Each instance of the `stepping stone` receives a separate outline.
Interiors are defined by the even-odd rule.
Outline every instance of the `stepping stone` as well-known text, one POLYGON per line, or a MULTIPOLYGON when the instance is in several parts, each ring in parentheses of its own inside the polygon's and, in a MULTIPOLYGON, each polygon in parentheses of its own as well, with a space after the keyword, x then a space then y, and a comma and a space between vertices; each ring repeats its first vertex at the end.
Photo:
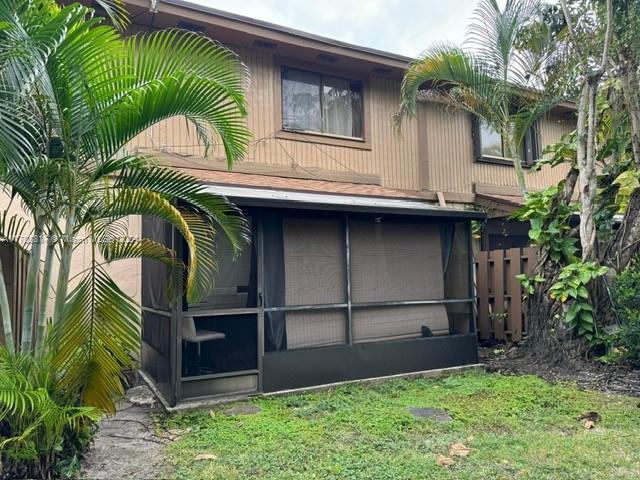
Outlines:
POLYGON ((223 412, 225 415, 230 416, 247 415, 256 414, 261 412, 261 408, 255 405, 249 404, 239 405, 225 409, 223 412))
POLYGON ((446 411, 438 409, 432 408, 412 407, 408 407, 407 410, 416 418, 423 418, 432 420, 440 422, 451 422, 453 419, 446 411))
POLYGON ((155 401, 155 397, 151 390, 145 385, 141 385, 129 389, 126 393, 126 400, 133 404, 138 405, 154 405, 155 401))

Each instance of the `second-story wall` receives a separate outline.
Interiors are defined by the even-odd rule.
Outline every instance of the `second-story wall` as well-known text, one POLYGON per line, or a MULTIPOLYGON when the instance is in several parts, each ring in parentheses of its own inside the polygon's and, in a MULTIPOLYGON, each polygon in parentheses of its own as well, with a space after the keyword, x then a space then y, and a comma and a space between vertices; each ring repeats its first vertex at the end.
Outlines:
MULTIPOLYGON (((420 154, 420 169, 423 188, 436 191, 464 193, 473 193, 475 184, 514 188, 518 187, 514 166, 494 164, 475 159, 473 139, 473 123, 470 114, 438 104, 423 102, 418 107, 420 154)), ((539 144, 542 151, 546 146, 560 141, 563 135, 571 132, 576 127, 570 117, 550 113, 539 120, 539 144)), ((545 166, 538 171, 525 170, 527 186, 532 190, 542 189, 563 179, 567 172, 567 167, 563 165, 553 168, 545 166)))
MULTIPOLYGON (((365 122, 365 143, 351 147, 331 144, 331 139, 327 138, 321 143, 317 142, 314 135, 293 132, 285 138, 281 135, 282 121, 278 116, 279 108, 280 71, 281 65, 287 65, 287 59, 279 59, 270 53, 252 49, 230 46, 240 57, 250 71, 251 81, 247 93, 247 98, 249 109, 248 126, 254 136, 244 162, 265 165, 264 173, 269 174, 268 166, 290 169, 314 178, 328 179, 330 171, 344 174, 344 178, 377 183, 385 187, 406 190, 421 190, 416 120, 410 120, 404 123, 400 135, 395 131, 392 118, 398 107, 400 81, 375 76, 365 77, 363 90, 365 122)), ((204 149, 196 140, 193 128, 188 126, 183 118, 173 118, 145 132, 129 148, 160 149, 183 156, 203 157, 204 149)), ((209 159, 221 161, 223 157, 221 149, 215 148, 210 151, 209 159)), ((336 75, 348 76, 347 72, 337 70, 336 75)))
MULTIPOLYGON (((282 132, 281 111, 281 66, 299 67, 304 51, 296 58, 282 57, 272 51, 259 48, 226 45, 238 54, 250 72, 250 83, 246 92, 249 112, 247 121, 253 137, 245 159, 236 169, 258 173, 296 176, 317 179, 379 184, 384 187, 417 192, 442 192, 455 202, 473 203, 474 185, 492 185, 513 190, 517 185, 513 166, 475 161, 473 141, 473 122, 468 114, 434 103, 420 102, 417 119, 405 120, 400 134, 394 129, 393 118, 399 105, 400 78, 387 78, 362 71, 350 72, 348 58, 344 58, 334 65, 307 63, 303 68, 361 80, 363 84, 364 114, 364 142, 338 140, 305 133, 282 132)), ((205 162, 203 146, 198 143, 194 129, 182 118, 171 118, 141 134, 129 147, 146 152, 161 152, 179 157, 180 165, 187 161, 197 163, 198 168, 220 169, 225 164, 221 147, 211 149, 205 162)), ((571 116, 555 114, 542 118, 539 123, 541 150, 574 129, 574 122, 571 116)), ((544 168, 537 172, 527 171, 527 184, 533 190, 542 189, 564 178, 566 167, 544 168)), ((133 25, 132 32, 144 31, 147 27, 133 25)))

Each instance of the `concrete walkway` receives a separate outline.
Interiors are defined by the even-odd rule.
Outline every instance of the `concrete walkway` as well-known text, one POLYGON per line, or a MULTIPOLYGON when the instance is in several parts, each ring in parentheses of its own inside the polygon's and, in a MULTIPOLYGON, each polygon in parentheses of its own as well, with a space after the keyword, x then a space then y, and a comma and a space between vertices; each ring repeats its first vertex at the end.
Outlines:
POLYGON ((92 446, 87 454, 80 476, 81 479, 105 479, 112 480, 119 479, 136 480, 165 478, 167 474, 164 463, 164 447, 171 440, 159 437, 155 434, 151 412, 156 408, 154 396, 146 386, 137 386, 129 390, 124 401, 119 405, 116 415, 102 420, 92 446))

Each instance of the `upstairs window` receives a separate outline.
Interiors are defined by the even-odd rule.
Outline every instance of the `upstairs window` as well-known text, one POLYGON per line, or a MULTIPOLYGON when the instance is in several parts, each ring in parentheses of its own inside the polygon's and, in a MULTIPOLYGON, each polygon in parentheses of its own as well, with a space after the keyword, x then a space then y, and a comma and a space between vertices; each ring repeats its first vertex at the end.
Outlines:
POLYGON ((344 137, 361 139, 363 135, 362 122, 363 117, 362 106, 362 82, 283 66, 282 73, 282 111, 283 129, 292 131, 311 132, 344 137))
MULTIPOLYGON (((501 161, 505 160, 511 162, 512 158, 509 158, 508 149, 501 134, 496 131, 492 127, 482 120, 478 119, 476 122, 476 133, 475 137, 476 143, 477 157, 481 160, 494 160, 501 161)), ((539 145, 537 124, 534 123, 527 132, 521 146, 520 155, 521 162, 525 165, 533 165, 539 156, 539 145)))

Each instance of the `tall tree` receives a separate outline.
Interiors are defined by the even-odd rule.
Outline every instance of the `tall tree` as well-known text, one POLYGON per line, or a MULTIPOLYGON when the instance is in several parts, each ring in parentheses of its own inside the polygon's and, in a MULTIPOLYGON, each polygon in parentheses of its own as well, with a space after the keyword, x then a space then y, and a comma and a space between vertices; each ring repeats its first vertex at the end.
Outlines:
POLYGON ((576 142, 579 196, 580 204, 580 236, 582 251, 582 260, 586 262, 596 259, 596 227, 594 217, 597 185, 596 168, 598 117, 596 101, 601 80, 609 66, 611 41, 613 28, 613 11, 612 0, 606 0, 605 27, 603 37, 598 37, 597 26, 594 32, 590 27, 588 32, 580 32, 576 31, 574 18, 567 5, 566 0, 560 0, 563 13, 569 32, 569 38, 580 58, 580 70, 581 90, 578 102, 577 129, 576 142), (585 41, 594 35, 596 39, 603 38, 595 47, 585 41))
POLYGON ((535 288, 530 289, 527 302, 527 317, 529 328, 529 342, 535 355, 550 358, 573 358, 601 340, 601 327, 616 317, 608 287, 612 278, 629 264, 640 249, 640 183, 638 179, 640 152, 640 112, 638 71, 640 50, 640 6, 636 1, 614 0, 580 0, 571 2, 560 1, 561 15, 568 32, 564 39, 577 63, 577 68, 563 68, 565 74, 574 80, 578 88, 576 93, 578 113, 576 131, 550 150, 554 152, 552 163, 569 163, 571 167, 565 180, 547 192, 547 203, 540 208, 540 197, 533 196, 518 214, 519 218, 532 221, 531 237, 539 245, 541 254, 534 270, 535 288), (580 221, 578 227, 549 228, 567 219, 571 211, 579 212, 580 221), (580 201, 572 205, 572 198, 575 190, 580 201), (574 247, 578 239, 580 248, 574 247))

